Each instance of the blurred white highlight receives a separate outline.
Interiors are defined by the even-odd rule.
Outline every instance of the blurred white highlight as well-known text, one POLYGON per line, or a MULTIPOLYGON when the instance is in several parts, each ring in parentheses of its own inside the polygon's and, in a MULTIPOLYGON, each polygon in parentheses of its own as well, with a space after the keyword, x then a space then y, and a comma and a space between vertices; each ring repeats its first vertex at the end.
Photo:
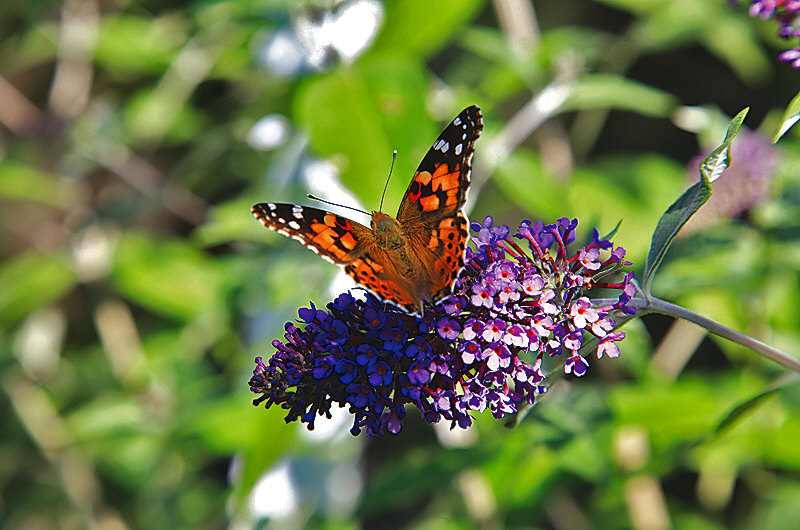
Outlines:
POLYGON ((363 53, 374 40, 382 23, 384 14, 382 4, 376 0, 353 0, 346 3, 335 12, 328 11, 316 20, 304 14, 299 17, 293 30, 282 30, 276 33, 259 54, 261 62, 276 75, 286 76, 296 74, 304 67, 314 70, 324 69, 329 63, 334 52, 346 63, 350 63, 363 53))
POLYGON ((258 480, 251 493, 250 505, 253 515, 257 517, 284 518, 291 516, 298 508, 296 489, 291 478, 288 463, 282 462, 266 473, 258 480))
POLYGON ((288 120, 282 115, 278 114, 269 114, 256 121, 247 133, 246 139, 249 145, 255 149, 264 151, 274 149, 284 144, 289 137, 290 127, 288 120))

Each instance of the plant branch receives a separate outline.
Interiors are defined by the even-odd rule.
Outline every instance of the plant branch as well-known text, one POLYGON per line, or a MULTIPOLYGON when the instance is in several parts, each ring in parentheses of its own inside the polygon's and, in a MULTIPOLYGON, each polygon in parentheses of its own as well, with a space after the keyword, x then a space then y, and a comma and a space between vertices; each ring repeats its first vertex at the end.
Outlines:
MULTIPOLYGON (((709 332, 742 345, 761 355, 766 357, 796 372, 800 372, 800 360, 756 339, 682 307, 660 299, 652 297, 648 300, 644 298, 636 297, 628 304, 637 308, 637 317, 650 313, 658 313, 680 318, 693 323, 705 329, 709 332)), ((617 299, 593 299, 593 305, 605 305, 615 303, 617 299)))

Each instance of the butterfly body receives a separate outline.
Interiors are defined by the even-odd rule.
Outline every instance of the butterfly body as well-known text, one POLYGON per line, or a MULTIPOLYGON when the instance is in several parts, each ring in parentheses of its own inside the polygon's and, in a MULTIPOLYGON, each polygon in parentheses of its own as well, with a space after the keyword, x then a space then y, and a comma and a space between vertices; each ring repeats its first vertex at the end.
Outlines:
POLYGON ((453 285, 463 267, 468 231, 468 221, 462 210, 470 184, 471 162, 474 145, 482 129, 482 117, 476 105, 463 110, 439 136, 417 169, 402 201, 396 219, 380 211, 373 212, 370 227, 320 209, 290 204, 272 203, 258 203, 250 209, 264 226, 297 240, 329 261, 342 266, 355 281, 385 300, 391 302, 412 313, 422 314, 424 302, 433 304, 450 294, 453 285))

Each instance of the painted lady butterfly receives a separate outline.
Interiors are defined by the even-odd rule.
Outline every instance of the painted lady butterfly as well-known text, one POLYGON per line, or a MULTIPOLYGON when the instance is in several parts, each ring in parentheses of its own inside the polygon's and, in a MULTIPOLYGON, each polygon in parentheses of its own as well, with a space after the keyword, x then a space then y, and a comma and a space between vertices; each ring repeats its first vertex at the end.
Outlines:
POLYGON ((410 313, 423 314, 423 302, 435 303, 448 296, 464 264, 469 222, 462 210, 470 184, 471 162, 475 143, 483 127, 482 116, 478 106, 470 106, 462 111, 441 133, 423 159, 414 175, 402 201, 396 219, 378 211, 372 213, 371 228, 324 210, 292 204, 262 203, 252 206, 251 211, 265 227, 297 240, 332 263, 344 266, 346 272, 357 282, 385 300, 394 303, 410 313))

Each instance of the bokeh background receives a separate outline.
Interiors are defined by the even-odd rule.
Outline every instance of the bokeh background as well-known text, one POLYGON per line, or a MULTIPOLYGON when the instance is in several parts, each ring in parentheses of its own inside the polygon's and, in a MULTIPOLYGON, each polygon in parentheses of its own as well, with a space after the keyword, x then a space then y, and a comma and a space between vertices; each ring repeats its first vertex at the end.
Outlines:
POLYGON ((616 237, 640 273, 659 214, 696 178, 696 156, 722 139, 727 119, 749 105, 746 127, 734 147, 734 165, 719 182, 709 210, 674 244, 655 283, 655 293, 797 355, 800 338, 800 137, 793 131, 771 147, 783 110, 800 87, 800 72, 778 62, 777 26, 723 0, 526 1, 522 0, 194 0, 41 0, 0 4, 0 527, 16 529, 233 528, 796 528, 800 517, 800 389, 785 368, 667 317, 650 316, 627 325, 620 359, 594 361, 586 377, 562 379, 513 430, 485 415, 468 432, 435 429, 410 415, 400 436, 351 438, 346 412, 311 432, 283 423, 281 411, 253 407, 247 384, 255 355, 270 356, 271 342, 310 300, 321 306, 349 285, 333 267, 295 243, 262 228, 248 212, 253 202, 307 202, 306 193, 369 210, 377 209, 394 148, 399 152, 383 209, 393 215, 414 168, 443 126, 468 104, 480 104, 487 124, 476 152, 470 215, 516 226, 521 220, 578 216, 585 237, 595 225, 605 234, 623 220, 616 237))

